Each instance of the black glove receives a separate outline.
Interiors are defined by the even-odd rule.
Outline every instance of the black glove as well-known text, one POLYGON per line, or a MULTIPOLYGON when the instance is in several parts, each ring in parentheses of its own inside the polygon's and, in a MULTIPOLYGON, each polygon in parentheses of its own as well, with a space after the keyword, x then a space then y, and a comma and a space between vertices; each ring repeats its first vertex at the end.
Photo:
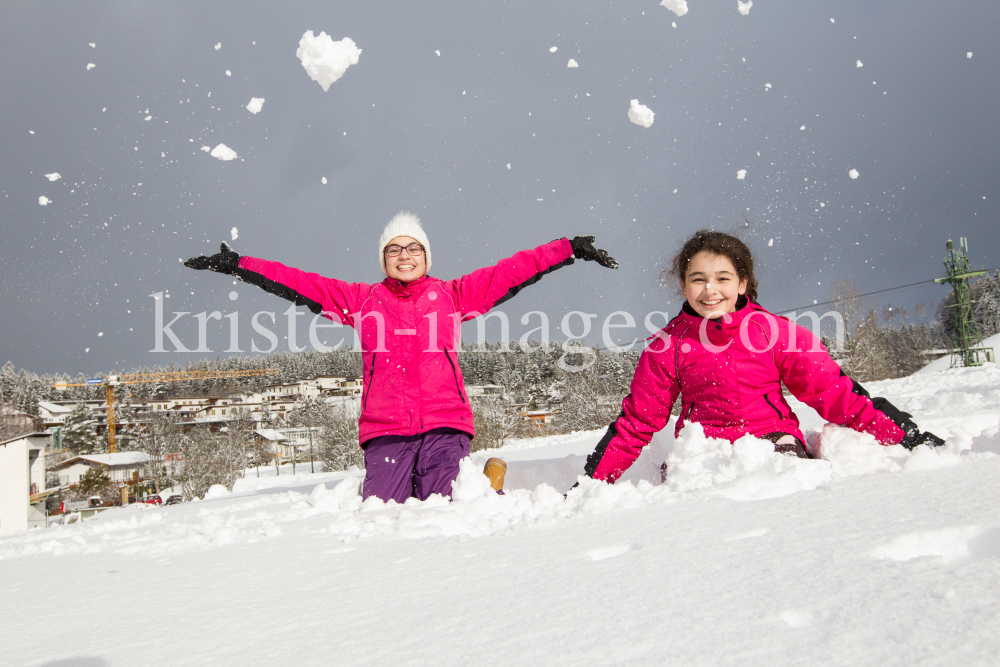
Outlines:
POLYGON ((238 267, 241 256, 234 251, 224 241, 220 247, 220 253, 207 257, 203 255, 198 257, 192 258, 183 263, 186 267, 198 270, 208 269, 212 271, 233 275, 238 267))
POLYGON ((920 445, 926 445, 930 447, 938 447, 945 444, 944 440, 932 433, 928 432, 921 433, 916 424, 909 420, 904 426, 905 435, 900 444, 909 450, 912 450, 920 445))
POLYGON ((613 269, 619 268, 619 264, 614 258, 609 256, 606 250, 595 248, 593 244, 595 240, 595 236, 577 236, 570 241, 575 258, 587 261, 595 261, 602 266, 613 269))

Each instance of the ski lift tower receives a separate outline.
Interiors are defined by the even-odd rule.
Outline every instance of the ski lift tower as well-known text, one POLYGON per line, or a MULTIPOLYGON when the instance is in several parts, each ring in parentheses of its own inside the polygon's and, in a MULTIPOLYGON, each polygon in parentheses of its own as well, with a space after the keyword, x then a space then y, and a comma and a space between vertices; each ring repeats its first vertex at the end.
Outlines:
POLYGON ((961 236, 958 250, 954 249, 952 240, 947 241, 947 256, 944 263, 948 277, 935 279, 935 283, 952 285, 955 300, 947 307, 954 308, 951 359, 951 367, 965 367, 980 366, 986 361, 994 361, 993 349, 980 346, 981 338, 972 308, 973 304, 969 279, 984 275, 986 271, 970 265, 967 254, 968 250, 967 239, 961 236))

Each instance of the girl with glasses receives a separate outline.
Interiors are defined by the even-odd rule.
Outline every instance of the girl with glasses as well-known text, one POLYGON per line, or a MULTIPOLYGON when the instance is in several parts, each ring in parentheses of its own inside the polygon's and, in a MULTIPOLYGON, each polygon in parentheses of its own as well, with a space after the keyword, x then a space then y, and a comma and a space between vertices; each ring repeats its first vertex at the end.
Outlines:
POLYGON ((418 217, 403 211, 388 222, 378 243, 379 264, 386 278, 377 284, 349 283, 288 267, 280 263, 237 254, 224 242, 218 255, 195 257, 184 263, 190 268, 211 270, 231 275, 357 330, 361 342, 363 366, 363 391, 361 399, 360 443, 365 452, 366 474, 362 495, 401 503, 412 496, 423 500, 435 493, 450 497, 452 484, 458 475, 460 459, 468 455, 475 432, 470 406, 457 357, 461 322, 482 315, 549 273, 580 259, 617 269, 619 264, 605 251, 594 248, 592 235, 558 239, 457 279, 445 281, 427 275, 432 265, 431 246, 418 217))

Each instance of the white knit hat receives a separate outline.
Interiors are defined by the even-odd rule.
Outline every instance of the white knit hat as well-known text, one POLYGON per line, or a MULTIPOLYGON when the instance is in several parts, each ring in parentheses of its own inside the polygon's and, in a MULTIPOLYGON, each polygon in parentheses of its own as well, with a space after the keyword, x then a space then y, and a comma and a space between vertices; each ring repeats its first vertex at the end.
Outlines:
POLYGON ((426 262, 426 271, 429 272, 431 267, 431 251, 428 239, 423 229, 419 218, 414 214, 408 211, 401 211, 386 225, 379 242, 379 259, 382 272, 387 275, 384 250, 395 237, 406 236, 413 238, 424 247, 426 262))

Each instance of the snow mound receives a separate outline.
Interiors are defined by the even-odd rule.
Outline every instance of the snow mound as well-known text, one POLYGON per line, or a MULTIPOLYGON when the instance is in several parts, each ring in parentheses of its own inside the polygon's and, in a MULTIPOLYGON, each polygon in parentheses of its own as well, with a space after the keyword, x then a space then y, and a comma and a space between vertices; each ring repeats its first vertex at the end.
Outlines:
POLYGON ((633 99, 628 113, 628 117, 631 122, 645 128, 649 128, 653 124, 655 113, 646 106, 639 103, 637 99, 633 99))
POLYGON ((311 30, 305 32, 300 41, 296 55, 311 78, 323 88, 324 92, 328 91, 331 84, 343 76, 349 66, 357 64, 362 51, 356 45, 354 41, 346 37, 338 42, 334 42, 330 36, 323 32, 316 36, 311 30))
POLYGON ((567 66, 569 68, 578 68, 579 66, 576 60, 572 58, 571 57, 568 61, 567 66))
POLYGON ((688 11, 688 6, 686 0, 663 0, 660 4, 676 14, 678 16, 684 16, 688 11))
POLYGON ((737 0, 737 4, 738 12, 742 15, 747 16, 753 4, 752 0, 748 0, 747 2, 742 2, 741 0, 737 0))
POLYGON ((753 500, 779 497, 805 490, 811 490, 828 483, 832 479, 833 469, 829 461, 802 459, 775 452, 773 443, 747 435, 731 444, 726 440, 706 437, 700 424, 693 423, 685 426, 678 438, 673 450, 667 457, 668 473, 665 485, 669 490, 683 494, 695 491, 707 491, 736 500, 753 500))
POLYGON ((261 111, 263 103, 266 102, 264 98, 253 97, 250 101, 246 106, 246 107, 251 113, 256 114, 261 111))
POLYGON ((222 143, 221 143, 211 150, 210 155, 224 161, 232 160, 238 157, 236 152, 222 143))
POLYGON ((970 556, 970 542, 984 532, 980 526, 958 526, 934 531, 916 532, 903 535, 873 550, 872 557, 882 560, 906 561, 924 557, 937 557, 945 564, 965 559, 970 556))
MULTIPOLYGON (((934 373, 951 369, 951 355, 949 354, 932 361, 926 366, 917 371, 914 375, 921 374, 934 373)), ((1000 333, 983 340, 981 344, 985 347, 992 347, 996 353, 1000 350, 1000 333)))
POLYGON ((742 169, 737 171, 737 179, 740 180, 745 180, 746 175, 747 171, 746 169, 742 169))
POLYGON ((45 177, 51 182, 53 182, 58 180, 62 177, 61 176, 58 172, 53 172, 55 173, 45 174, 45 177))

